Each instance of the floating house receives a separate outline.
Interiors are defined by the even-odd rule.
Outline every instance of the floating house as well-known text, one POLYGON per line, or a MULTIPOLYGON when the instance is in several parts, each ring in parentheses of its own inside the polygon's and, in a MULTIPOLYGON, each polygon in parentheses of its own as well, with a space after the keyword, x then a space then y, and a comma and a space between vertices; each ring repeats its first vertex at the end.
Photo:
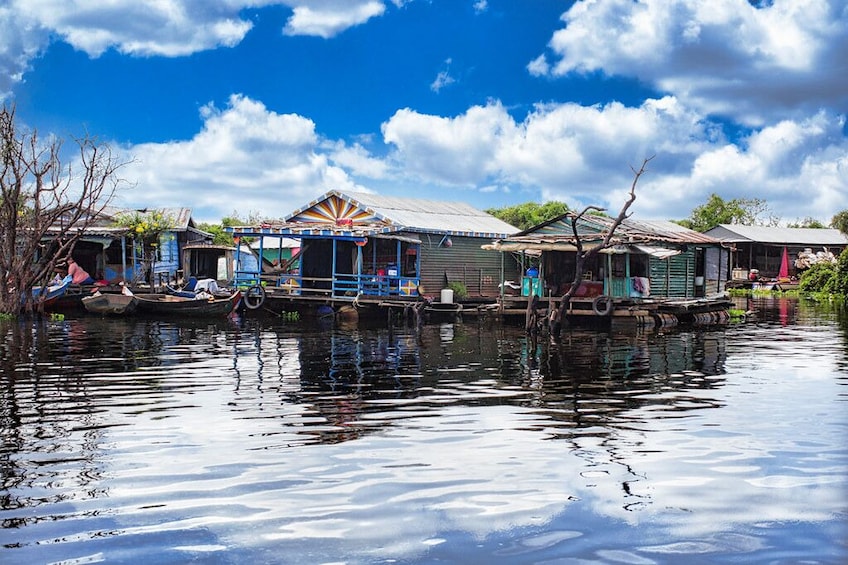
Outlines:
MULTIPOLYGON (((682 320, 710 321, 725 317, 728 302, 724 294, 729 255, 718 240, 668 221, 639 221, 628 217, 615 229, 610 246, 589 257, 584 266, 578 288, 574 291, 567 314, 574 317, 585 316, 597 318, 629 318, 643 325, 672 324, 682 320)), ((522 297, 504 296, 504 312, 516 309, 523 315, 529 297, 536 294, 543 306, 559 303, 559 299, 570 290, 575 275, 578 246, 572 225, 577 221, 577 233, 584 251, 600 244, 613 227, 614 218, 590 215, 577 219, 576 214, 567 213, 559 217, 491 244, 488 249, 521 254, 525 263, 531 266, 525 270, 520 287, 522 297)))
POLYGON ((268 238, 288 238, 300 241, 297 253, 287 260, 270 267, 264 260, 262 270, 236 272, 235 284, 252 289, 245 297, 249 308, 265 307, 278 312, 316 301, 336 307, 349 303, 361 308, 367 306, 389 306, 429 298, 451 302, 451 295, 442 290, 464 289, 468 300, 497 301, 500 281, 505 277, 518 277, 518 265, 514 261, 483 250, 481 245, 516 232, 516 228, 488 214, 463 203, 383 196, 374 194, 332 190, 280 220, 259 225, 228 228, 236 240, 259 238, 259 246, 252 244, 261 257, 268 257, 267 248, 278 249, 268 238))
MULTIPOLYGON (((192 218, 191 210, 187 208, 163 208, 155 210, 170 220, 171 228, 159 234, 152 265, 144 265, 141 249, 129 228, 116 225, 119 218, 126 214, 138 213, 145 214, 153 210, 144 209, 138 210, 109 207, 99 214, 95 220, 88 225, 74 247, 73 255, 78 264, 98 280, 113 284, 126 281, 132 283, 153 281, 154 284, 165 283, 179 276, 182 267, 181 250, 190 243, 211 241, 212 235, 197 228, 192 218)), ((49 231, 45 243, 46 254, 51 252, 51 239, 49 231)))
POLYGON ((835 260, 848 245, 848 236, 836 229, 791 228, 722 224, 705 232, 705 234, 718 240, 731 251, 730 271, 726 273, 726 278, 737 281, 747 281, 753 270, 757 279, 791 279, 797 276, 800 272, 819 260, 835 260))

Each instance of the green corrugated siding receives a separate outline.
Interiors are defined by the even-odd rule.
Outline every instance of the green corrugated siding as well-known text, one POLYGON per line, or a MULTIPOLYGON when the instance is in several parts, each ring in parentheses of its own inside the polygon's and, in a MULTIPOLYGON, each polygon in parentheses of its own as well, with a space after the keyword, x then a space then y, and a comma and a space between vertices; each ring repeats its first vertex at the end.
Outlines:
POLYGON ((487 239, 456 236, 451 236, 452 245, 448 247, 440 246, 441 236, 434 234, 416 234, 421 240, 421 282, 427 295, 436 296, 443 287, 449 282, 457 281, 465 284, 470 297, 497 297, 499 293, 499 286, 501 279, 501 260, 503 255, 505 280, 521 281, 517 266, 512 254, 481 249, 482 244, 491 243, 487 239))
POLYGON ((679 297, 694 297, 695 256, 693 251, 688 251, 664 260, 650 258, 650 286, 651 296, 672 298, 679 297))

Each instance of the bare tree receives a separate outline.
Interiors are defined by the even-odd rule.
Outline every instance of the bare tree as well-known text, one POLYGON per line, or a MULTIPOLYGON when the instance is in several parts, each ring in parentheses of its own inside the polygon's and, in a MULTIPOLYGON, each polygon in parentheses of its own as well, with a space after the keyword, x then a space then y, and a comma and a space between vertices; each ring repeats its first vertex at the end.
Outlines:
POLYGON ((116 172, 126 163, 117 160, 109 147, 88 136, 74 140, 79 150, 79 172, 61 162, 62 141, 53 137, 42 142, 35 130, 25 131, 17 127, 14 108, 4 107, 0 111, 0 148, 2 160, 0 164, 0 313, 12 314, 40 306, 32 291, 33 287, 43 286, 49 281, 58 260, 68 255, 86 230, 109 203, 121 181, 116 172))
POLYGON ((613 239, 616 230, 629 215, 628 210, 636 199, 636 187, 640 178, 646 171, 647 164, 656 156, 652 156, 644 159, 639 169, 632 167, 634 175, 628 198, 622 206, 619 212, 598 244, 586 249, 583 238, 578 231, 578 224, 585 215, 593 211, 602 212, 606 209, 591 205, 586 207, 572 218, 571 226, 574 244, 576 248, 576 261, 574 277, 567 292, 561 298, 558 308, 551 308, 549 319, 554 332, 558 331, 560 321, 563 319, 569 306, 571 298, 577 290, 583 277, 585 262, 605 249, 607 249, 617 244, 613 239))

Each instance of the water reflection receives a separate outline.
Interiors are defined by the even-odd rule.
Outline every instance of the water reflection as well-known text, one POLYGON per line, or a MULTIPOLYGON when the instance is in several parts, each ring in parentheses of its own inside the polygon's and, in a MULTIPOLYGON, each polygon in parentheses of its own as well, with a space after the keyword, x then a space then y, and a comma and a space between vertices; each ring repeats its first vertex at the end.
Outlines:
POLYGON ((681 554, 724 556, 773 550, 767 556, 794 555, 813 540, 819 556, 840 551, 833 534, 844 532, 845 448, 845 318, 838 311, 818 317, 804 306, 755 305, 757 320, 743 326, 694 331, 615 333, 569 330, 558 344, 526 336, 521 328, 485 323, 426 325, 420 328, 355 325, 316 327, 250 320, 172 323, 94 319, 3 325, 0 413, 4 443, 0 458, 3 486, 0 513, 3 562, 45 562, 73 559, 172 562, 191 560, 275 562, 284 554, 299 562, 412 560, 533 562, 570 557, 597 561, 662 562, 681 554), (787 403, 818 407, 815 421, 787 403), (815 364, 800 353, 815 347, 815 364))

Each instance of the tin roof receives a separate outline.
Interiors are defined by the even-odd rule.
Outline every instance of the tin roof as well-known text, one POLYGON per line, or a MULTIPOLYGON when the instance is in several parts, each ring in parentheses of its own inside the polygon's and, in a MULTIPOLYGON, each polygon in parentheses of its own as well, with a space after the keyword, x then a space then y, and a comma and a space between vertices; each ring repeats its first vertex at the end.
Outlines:
MULTIPOLYGON (((611 241, 613 245, 653 243, 654 244, 676 246, 691 244, 718 245, 720 241, 712 237, 684 227, 673 222, 662 220, 636 220, 627 217, 617 228, 611 241)), ((513 236, 502 239, 493 247, 503 250, 554 250, 571 251, 575 250, 576 239, 573 234, 572 223, 577 214, 570 212, 513 236)), ((591 215, 582 217, 578 223, 578 233, 584 248, 591 248, 602 240, 612 227, 615 218, 591 215)))
POLYGON ((354 230, 359 226, 367 226, 389 228, 376 231, 404 231, 427 232, 490 238, 504 237, 519 230, 494 216, 461 202, 446 202, 413 198, 404 198, 359 192, 343 192, 332 190, 284 218, 285 225, 304 227, 311 224, 316 229, 316 224, 335 225, 341 220, 350 220, 354 230))
POLYGON ((835 246, 848 246, 848 236, 836 229, 794 228, 737 225, 731 224, 722 224, 704 233, 722 241, 733 243, 743 243, 750 242, 781 245, 835 246))

